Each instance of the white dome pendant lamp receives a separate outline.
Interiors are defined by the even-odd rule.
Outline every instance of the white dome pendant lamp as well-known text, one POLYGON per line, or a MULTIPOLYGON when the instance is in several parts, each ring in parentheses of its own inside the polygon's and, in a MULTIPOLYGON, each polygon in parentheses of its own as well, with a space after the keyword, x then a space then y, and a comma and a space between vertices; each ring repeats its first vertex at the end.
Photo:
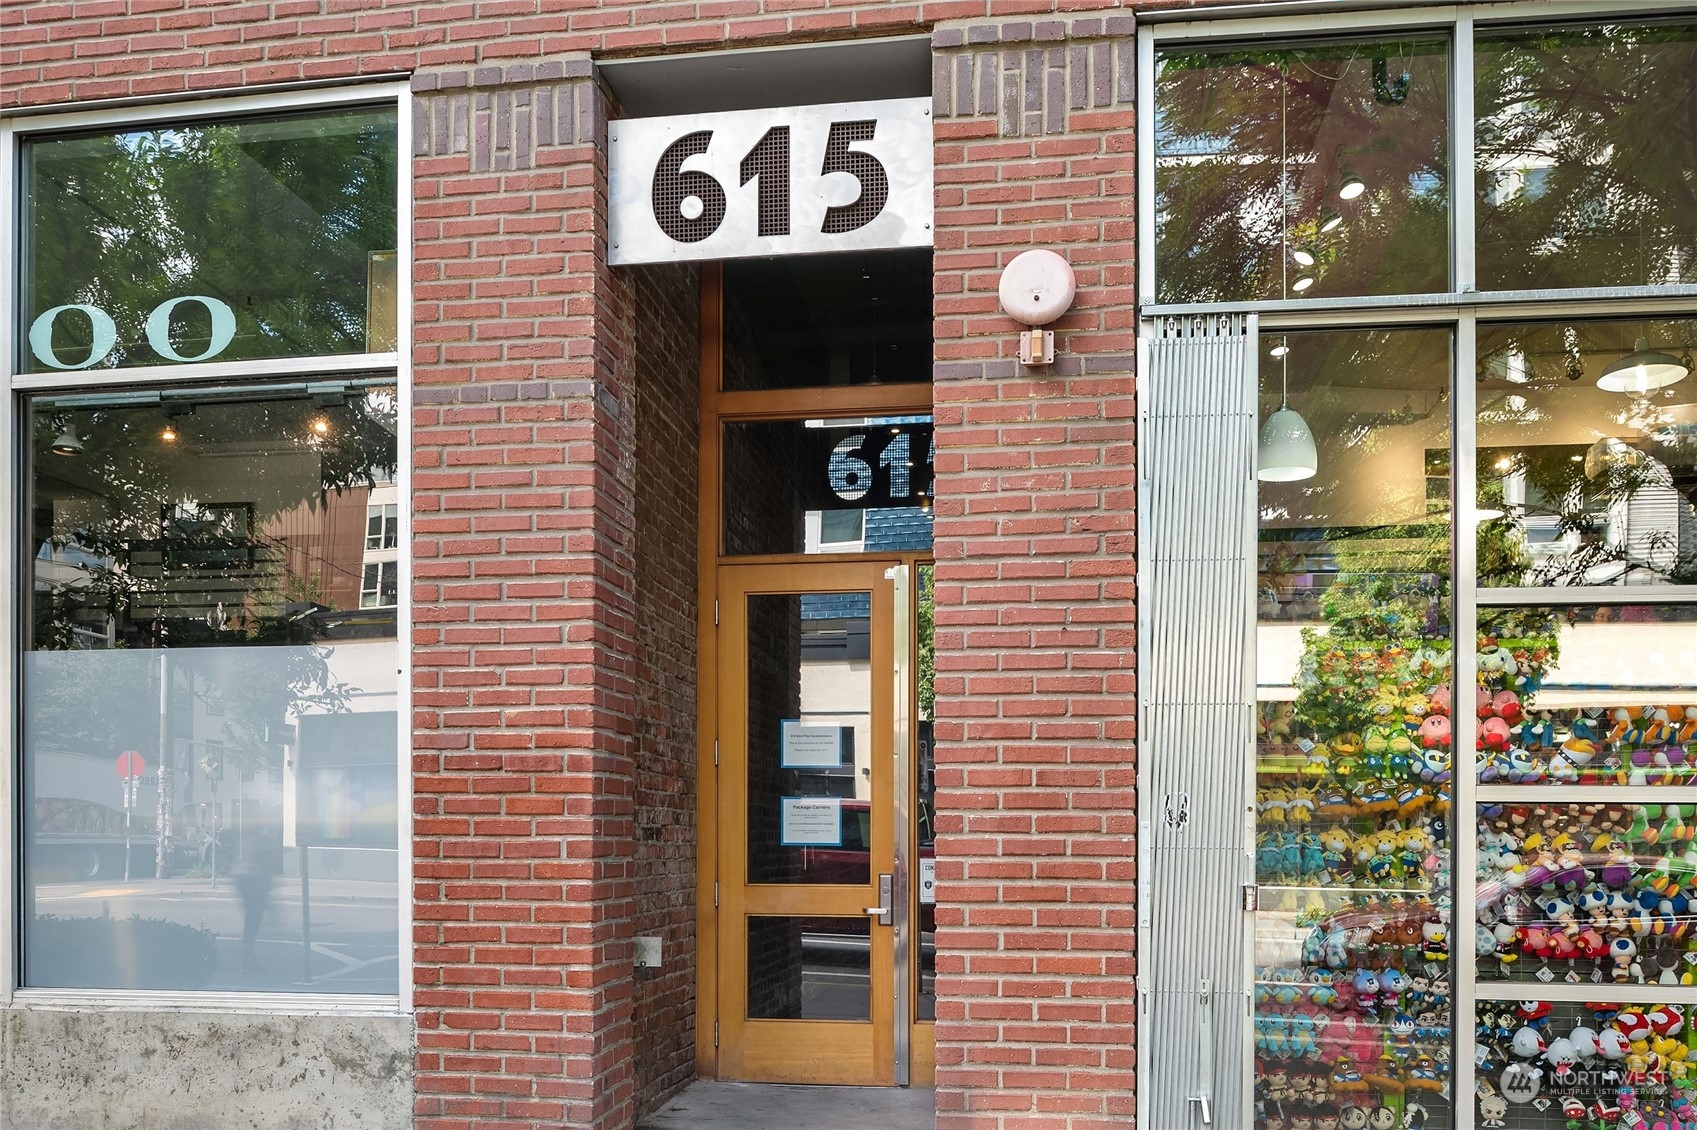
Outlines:
POLYGON ((1281 359, 1281 407, 1268 417, 1260 430, 1257 458, 1257 479, 1266 482, 1289 482, 1309 479, 1317 473, 1317 451, 1312 432, 1303 417, 1288 405, 1288 347, 1281 359))
MULTIPOLYGON (((1288 406, 1288 338, 1282 338, 1280 344, 1269 352, 1281 362, 1281 407, 1267 418, 1260 431, 1257 455, 1257 480, 1269 482, 1289 482, 1311 478, 1317 472, 1317 454, 1312 434, 1303 417, 1288 406)), ((1279 176, 1281 285, 1287 298, 1292 289, 1302 290, 1313 283, 1313 273, 1306 270, 1295 288, 1289 282, 1290 247, 1288 227, 1289 201, 1286 124, 1288 79, 1286 68, 1280 65, 1281 122, 1281 146, 1279 176)))

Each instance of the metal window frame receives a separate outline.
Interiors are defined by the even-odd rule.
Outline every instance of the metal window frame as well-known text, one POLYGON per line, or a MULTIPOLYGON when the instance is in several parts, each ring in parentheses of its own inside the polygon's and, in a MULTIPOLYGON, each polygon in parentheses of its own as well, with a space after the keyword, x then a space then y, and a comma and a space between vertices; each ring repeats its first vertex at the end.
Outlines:
MULTIPOLYGON (((1338 11, 1336 5, 1294 0, 1270 15, 1265 4, 1217 9, 1202 16, 1190 10, 1140 15, 1137 48, 1137 238, 1143 253, 1136 264, 1141 338, 1158 319, 1224 313, 1259 314, 1260 332, 1412 326, 1448 327, 1452 338, 1451 408, 1452 634, 1457 640, 1476 636, 1479 608, 1517 605, 1559 608, 1590 604, 1697 604, 1697 585, 1482 588, 1477 585, 1476 382, 1462 377, 1474 371, 1480 325, 1562 318, 1627 319, 1658 315, 1697 316, 1697 285, 1480 292, 1476 289, 1473 46, 1484 28, 1697 15, 1693 0, 1614 0, 1604 14, 1589 0, 1522 0, 1338 11), (1222 303, 1156 303, 1155 83, 1157 49, 1170 43, 1240 42, 1247 39, 1367 36, 1403 32, 1438 32, 1450 43, 1450 291, 1444 293, 1222 303)), ((1473 961, 1462 959, 1452 963, 1452 1072, 1455 1130, 1474 1130, 1476 1111, 1467 1082, 1475 1055, 1474 1001, 1521 999, 1527 987, 1519 982, 1479 983, 1473 961)), ((1453 812, 1472 813, 1480 801, 1519 799, 1530 802, 1581 801, 1588 790, 1478 785, 1470 771, 1453 776, 1453 812)), ((1476 837, 1461 832, 1473 822, 1451 818, 1452 938, 1462 938, 1477 859, 1476 837)), ((1587 986, 1538 986, 1549 999, 1584 1001, 1603 995, 1626 1002, 1672 999, 1661 986, 1587 986)), ((1454 649, 1452 684, 1470 686, 1478 676, 1474 648, 1454 649)), ((1632 804, 1666 800, 1665 790, 1614 788, 1606 795, 1632 804)), ((1140 394, 1149 358, 1139 349, 1138 376, 1140 394)), ((1148 920, 1139 915, 1139 954, 1147 955, 1144 936, 1148 920)), ((1140 872, 1151 882, 1151 859, 1140 850, 1140 872)), ((1140 647, 1146 633, 1160 629, 1139 617, 1140 647)), ((1145 797, 1148 766, 1139 763, 1139 789, 1145 797)), ((1140 814, 1139 830, 1149 836, 1151 816, 1140 814)), ((1245 1019, 1245 1041, 1252 1040, 1252 1025, 1245 1019)), ((1253 523, 1246 552, 1254 552, 1253 523)))
MULTIPOLYGON (((57 113, 45 112, 0 116, 0 229, 19 247, 23 211, 20 148, 28 138, 65 132, 355 106, 393 106, 396 112, 396 349, 391 352, 42 373, 20 372, 19 259, 0 271, 0 370, 6 385, 0 399, 0 463, 9 469, 10 479, 0 490, 0 545, 5 547, 4 598, 0 600, 0 639, 16 640, 25 562, 19 507, 25 458, 19 438, 21 399, 25 393, 84 388, 93 390, 216 382, 233 385, 266 380, 303 380, 324 373, 393 377, 397 392, 397 502, 410 499, 412 483, 412 96, 406 76, 385 75, 376 81, 290 88, 234 96, 124 103, 57 113)), ((410 1016, 413 1008, 412 891, 411 662, 412 608, 408 598, 397 607, 396 645, 397 921, 398 984, 394 995, 163 990, 28 989, 20 984, 21 880, 20 757, 14 753, 0 768, 0 900, 10 922, 0 931, 0 1008, 347 1016, 410 1016)), ((20 749, 19 655, 10 643, 0 651, 0 731, 13 751, 20 749)), ((398 591, 410 595, 412 582, 412 517, 410 505, 398 505, 398 591)))

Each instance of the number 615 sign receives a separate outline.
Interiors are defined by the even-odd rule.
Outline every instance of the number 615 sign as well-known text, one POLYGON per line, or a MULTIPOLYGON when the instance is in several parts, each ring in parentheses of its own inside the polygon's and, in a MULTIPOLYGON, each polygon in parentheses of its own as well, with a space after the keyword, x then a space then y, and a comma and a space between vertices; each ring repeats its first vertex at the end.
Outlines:
POLYGON ((931 99, 917 98, 614 121, 610 126, 610 263, 621 264, 925 246, 933 242, 931 99))

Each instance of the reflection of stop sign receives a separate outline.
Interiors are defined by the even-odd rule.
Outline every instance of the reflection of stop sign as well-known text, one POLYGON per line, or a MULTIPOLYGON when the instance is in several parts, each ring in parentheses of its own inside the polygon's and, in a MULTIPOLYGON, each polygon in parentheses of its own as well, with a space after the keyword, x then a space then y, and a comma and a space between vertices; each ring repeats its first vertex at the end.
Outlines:
POLYGON ((145 766, 143 759, 138 751, 130 750, 121 753, 117 758, 116 769, 119 776, 127 779, 140 777, 144 774, 145 766))

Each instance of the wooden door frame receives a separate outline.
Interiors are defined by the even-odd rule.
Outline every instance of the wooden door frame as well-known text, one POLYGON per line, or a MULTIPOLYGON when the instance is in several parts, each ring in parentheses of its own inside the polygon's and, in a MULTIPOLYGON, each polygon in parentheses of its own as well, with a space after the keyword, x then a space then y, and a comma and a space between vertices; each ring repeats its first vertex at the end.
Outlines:
MULTIPOLYGON (((718 636, 721 706, 746 702, 750 640, 746 633, 747 602, 740 598, 757 594, 868 593, 871 625, 869 672, 871 836, 867 882, 859 885, 817 886, 751 883, 746 878, 748 810, 734 786, 720 790, 721 805, 714 833, 721 848, 721 955, 736 952, 737 918, 776 914, 812 918, 846 918, 877 902, 877 875, 894 873, 895 840, 891 832, 895 783, 893 750, 896 705, 892 683, 871 674, 893 667, 894 635, 874 625, 894 623, 893 590, 883 559, 873 557, 847 563, 734 564, 720 567, 721 628, 718 636)), ((739 1079, 782 1076, 785 1083, 812 1084, 848 1081, 865 1085, 891 1085, 894 1081, 895 1049, 894 1001, 895 947, 891 927, 872 923, 868 933, 869 1013, 867 1021, 804 1020, 811 1038, 826 1042, 842 1036, 829 1061, 798 1061, 790 1044, 800 1034, 781 1028, 796 1021, 735 1019, 738 982, 745 1002, 750 988, 745 963, 723 960, 717 972, 719 1000, 731 1006, 721 1019, 742 1033, 742 1041, 724 1041, 724 1048, 735 1047, 739 1079)), ((744 719, 723 721, 720 763, 727 780, 741 779, 747 773, 749 736, 744 719)))
MULTIPOLYGON (((725 297, 722 263, 709 262, 700 267, 698 490, 697 758, 696 789, 696 1075, 701 1078, 719 1078, 718 1027, 719 914, 715 896, 720 867, 718 824, 720 793, 716 759, 718 724, 718 613, 716 601, 719 564, 802 563, 869 560, 867 555, 781 555, 720 558, 722 439, 723 423, 739 419, 798 419, 882 415, 930 415, 934 411, 931 382, 724 392, 725 297)), ((932 554, 893 554, 887 564, 931 564, 932 554)), ((921 1058, 913 1056, 915 1081, 920 1077, 921 1058)), ((916 930, 914 967, 919 966, 916 930)), ((930 1058, 922 1063, 929 1076, 930 1058)))

